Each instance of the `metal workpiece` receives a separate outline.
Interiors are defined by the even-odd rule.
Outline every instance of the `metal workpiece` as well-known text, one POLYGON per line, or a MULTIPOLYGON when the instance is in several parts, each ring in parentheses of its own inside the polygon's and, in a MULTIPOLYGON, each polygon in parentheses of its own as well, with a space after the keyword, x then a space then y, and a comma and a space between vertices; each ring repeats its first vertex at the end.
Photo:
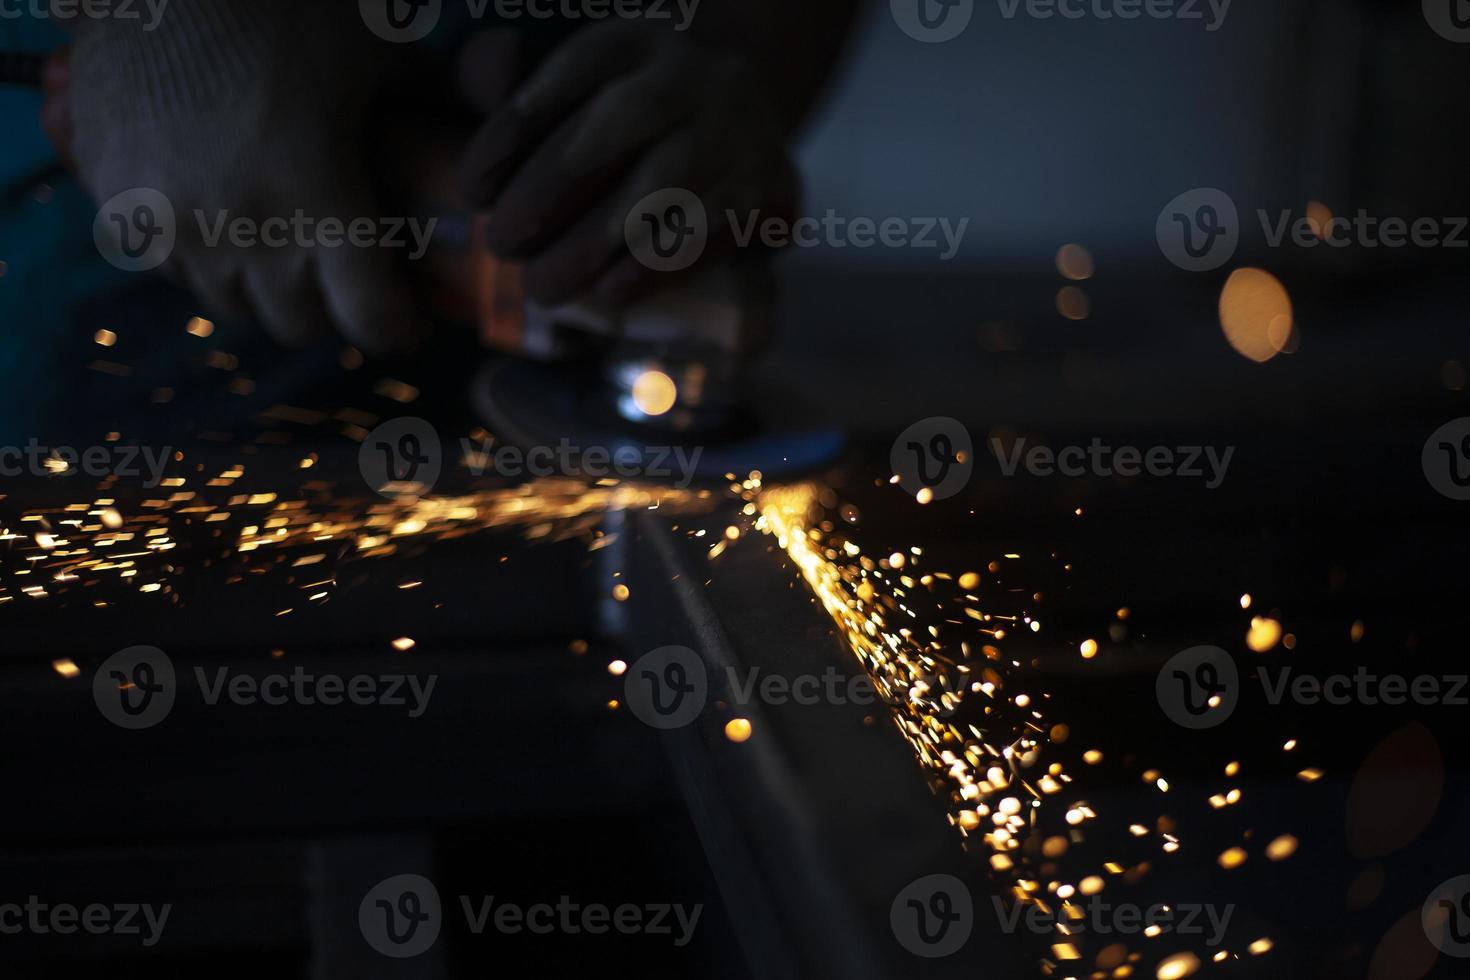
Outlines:
POLYGON ((847 679, 863 673, 799 583, 786 557, 758 537, 732 549, 715 566, 664 517, 650 511, 633 518, 632 580, 639 584, 624 643, 630 659, 675 644, 697 652, 708 679, 708 702, 693 723, 662 732, 663 744, 754 975, 795 978, 837 976, 854 978, 1020 976, 1024 969, 1014 937, 1003 936, 982 889, 985 876, 979 862, 963 853, 943 810, 882 703, 741 703, 751 678, 824 674, 831 669, 847 679), (943 958, 921 958, 899 944, 890 914, 902 891, 916 880, 935 874, 952 875, 967 883, 975 902, 974 931, 961 950, 943 958), (725 728, 735 718, 747 721, 755 737, 735 742, 725 728))

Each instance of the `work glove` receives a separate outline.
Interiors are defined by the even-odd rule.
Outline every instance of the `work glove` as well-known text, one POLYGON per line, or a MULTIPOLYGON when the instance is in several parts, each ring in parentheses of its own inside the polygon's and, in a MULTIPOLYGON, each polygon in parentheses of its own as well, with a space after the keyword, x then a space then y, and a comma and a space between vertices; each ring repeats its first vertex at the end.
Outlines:
MULTIPOLYGON (((123 196, 123 207, 147 199, 126 193, 142 187, 159 192, 173 208, 177 237, 163 270, 181 279, 212 312, 251 315, 282 343, 301 344, 333 328, 359 348, 380 352, 408 344, 417 332, 406 272, 415 240, 403 229, 392 247, 382 239, 391 228, 379 206, 370 175, 368 138, 372 97, 392 66, 393 46, 378 42, 362 23, 356 4, 325 0, 171 0, 155 31, 142 31, 135 21, 104 19, 79 20, 68 64, 62 64, 67 94, 65 108, 50 108, 50 128, 70 123, 70 150, 82 182, 100 203, 123 196), (227 232, 211 241, 221 218, 277 219, 271 237, 285 246, 239 246, 227 232), (354 244, 345 236, 334 248, 318 223, 325 219, 370 219, 375 225, 354 244), (290 222, 299 212, 308 231, 281 230, 280 218, 290 222)), ((136 219, 157 228, 158 208, 122 217, 118 234, 136 219)), ((105 204, 98 228, 113 220, 105 204)))
POLYGON ((649 235, 688 231, 699 220, 704 262, 737 244, 728 215, 748 229, 751 216, 791 218, 799 195, 776 94, 769 91, 751 57, 660 26, 612 21, 584 28, 551 54, 488 120, 464 152, 461 185, 470 205, 491 211, 486 243, 497 256, 525 263, 525 287, 532 297, 549 306, 584 299, 614 307, 667 278, 680 260, 663 267, 639 248, 640 208, 650 210, 649 235), (680 227, 660 227, 666 217, 680 227))

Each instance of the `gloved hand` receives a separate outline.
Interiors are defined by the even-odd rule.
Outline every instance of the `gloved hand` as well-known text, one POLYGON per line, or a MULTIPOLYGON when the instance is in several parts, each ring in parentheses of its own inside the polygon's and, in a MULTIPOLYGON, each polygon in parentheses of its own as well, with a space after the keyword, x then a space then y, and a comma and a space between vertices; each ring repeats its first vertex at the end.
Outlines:
POLYGON ((176 213, 177 242, 167 265, 213 312, 253 315, 282 343, 298 344, 332 328, 363 349, 380 352, 410 342, 416 319, 405 276, 407 249, 352 243, 300 245, 293 230, 285 247, 236 247, 227 235, 209 243, 221 213, 254 219, 292 219, 299 210, 309 219, 382 219, 370 178, 366 140, 371 96, 388 67, 389 45, 378 44, 357 15, 356 4, 261 0, 172 0, 156 31, 143 33, 133 21, 80 20, 67 74, 67 107, 49 110, 52 128, 71 120, 71 147, 82 182, 100 203, 134 187, 154 188, 168 198, 176 213))
POLYGON ((470 205, 491 210, 487 244, 499 257, 525 262, 525 286, 532 297, 550 306, 583 298, 616 306, 660 279, 630 253, 624 230, 631 209, 648 195, 674 187, 694 191, 706 208, 710 238, 707 256, 734 245, 725 211, 734 210, 743 222, 757 208, 766 216, 790 217, 797 203, 797 180, 785 148, 786 134, 778 109, 780 98, 763 85, 762 73, 747 54, 712 47, 690 36, 647 24, 611 21, 585 28, 557 49, 482 128, 464 154, 460 180, 470 205))

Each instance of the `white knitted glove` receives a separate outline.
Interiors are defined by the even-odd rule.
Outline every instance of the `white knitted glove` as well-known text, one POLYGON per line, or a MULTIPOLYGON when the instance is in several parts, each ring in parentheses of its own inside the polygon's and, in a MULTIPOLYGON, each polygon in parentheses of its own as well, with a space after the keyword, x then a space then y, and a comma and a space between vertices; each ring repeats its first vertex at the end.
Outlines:
POLYGON ((212 311, 253 315, 281 342, 301 343, 332 327, 357 346, 378 352, 409 342, 416 331, 413 306, 406 283, 407 257, 418 249, 407 227, 385 243, 393 222, 381 213, 369 176, 367 142, 370 100, 389 67, 392 46, 377 41, 362 22, 356 3, 339 0, 171 0, 155 31, 142 31, 135 22, 103 19, 78 22, 71 62, 69 96, 75 158, 82 181, 100 203, 119 198, 120 218, 104 204, 98 227, 122 235, 130 225, 158 227, 159 209, 138 213, 138 187, 159 191, 172 207, 177 236, 164 269, 180 277, 212 311), (223 228, 221 220, 249 219, 271 238, 248 245, 223 228), (346 229, 356 219, 363 234, 334 236, 324 219, 338 219, 346 229))

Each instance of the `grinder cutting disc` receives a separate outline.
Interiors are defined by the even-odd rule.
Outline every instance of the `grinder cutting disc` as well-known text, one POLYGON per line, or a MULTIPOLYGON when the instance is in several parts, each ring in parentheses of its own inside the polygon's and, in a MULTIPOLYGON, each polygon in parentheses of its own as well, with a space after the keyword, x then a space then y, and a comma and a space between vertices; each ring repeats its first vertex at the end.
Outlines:
POLYGON ((779 430, 747 408, 735 407, 718 422, 690 427, 655 417, 632 422, 618 410, 618 395, 603 370, 597 363, 544 364, 509 358, 489 362, 476 381, 474 396, 477 410, 494 435, 524 451, 540 449, 537 466, 548 466, 565 476, 609 475, 662 483, 724 483, 730 473, 741 477, 758 470, 767 479, 797 479, 838 461, 846 445, 841 433, 831 429, 779 430))

